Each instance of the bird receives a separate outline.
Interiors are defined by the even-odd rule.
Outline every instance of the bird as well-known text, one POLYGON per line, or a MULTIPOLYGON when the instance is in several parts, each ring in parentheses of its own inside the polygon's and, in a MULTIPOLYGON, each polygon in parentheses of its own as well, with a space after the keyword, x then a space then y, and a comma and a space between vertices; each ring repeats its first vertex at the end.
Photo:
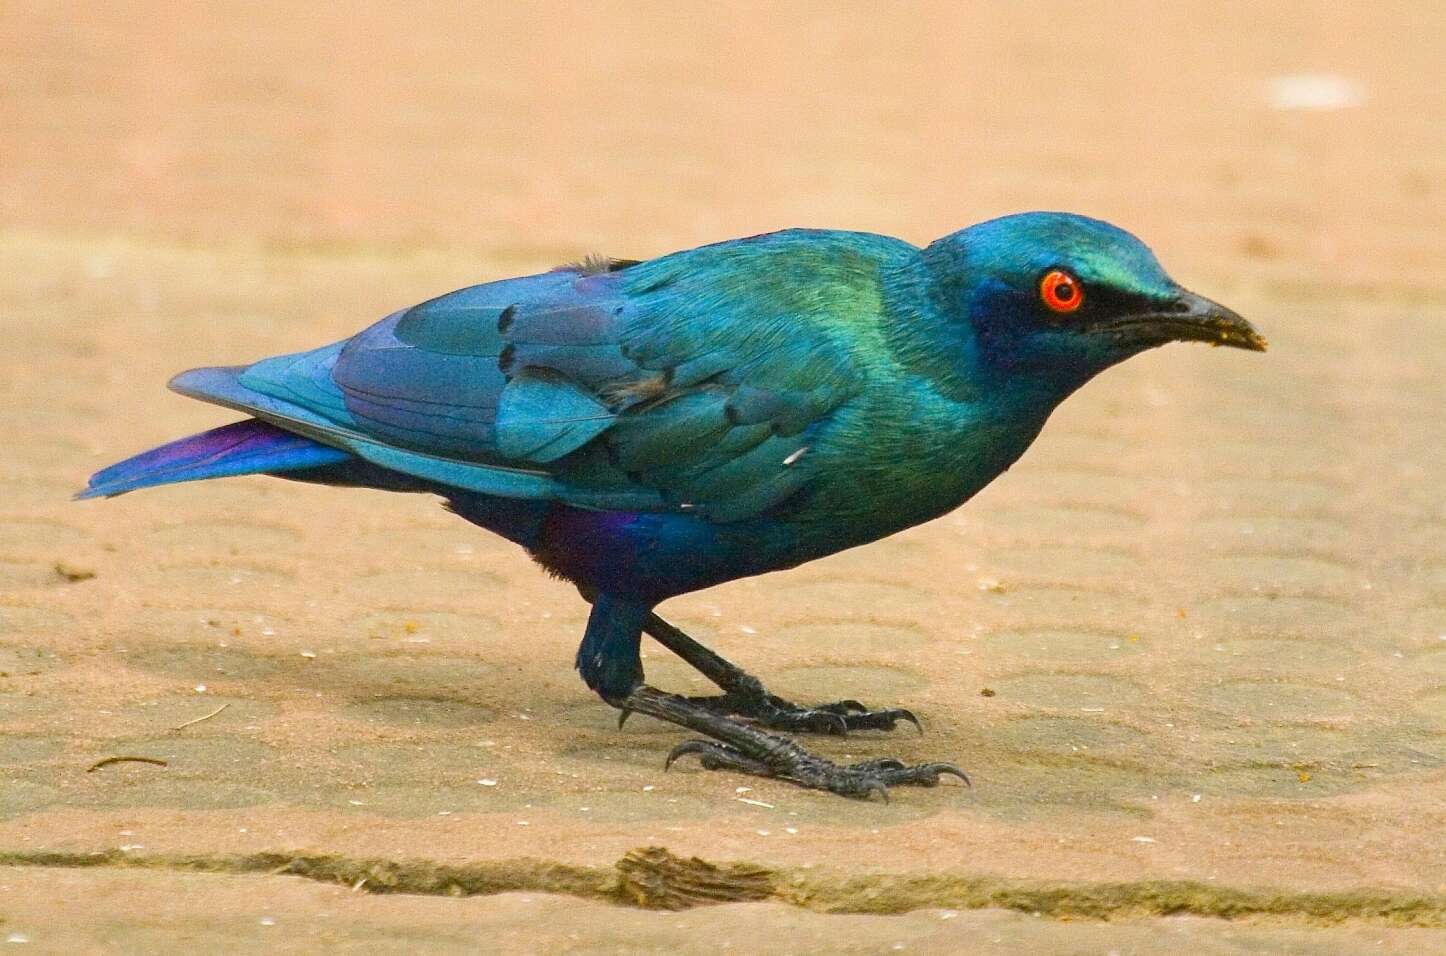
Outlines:
POLYGON ((794 228, 705 245, 645 260, 594 257, 542 273, 478 284, 402 309, 341 342, 248 364, 187 370, 170 381, 173 391, 243 413, 245 419, 152 449, 95 473, 76 498, 108 497, 155 485, 260 473, 308 483, 434 494, 458 517, 523 547, 544 570, 573 584, 591 607, 574 663, 585 685, 620 714, 643 713, 692 732, 665 759, 696 756, 703 769, 760 776, 858 799, 969 776, 952 762, 912 764, 889 758, 837 764, 800 744, 799 735, 892 729, 919 719, 904 708, 871 709, 855 699, 805 706, 770 693, 764 683, 659 616, 656 606, 670 598, 740 578, 782 570, 881 539, 955 510, 1006 470, 1029 448, 1055 407, 1096 374, 1148 349, 1183 340, 1264 352, 1267 343, 1244 317, 1175 283, 1141 239, 1102 220, 1064 212, 1024 212, 977 223, 922 247, 876 233, 794 228), (717 684, 717 694, 685 697, 646 682, 639 650, 645 633, 717 684))

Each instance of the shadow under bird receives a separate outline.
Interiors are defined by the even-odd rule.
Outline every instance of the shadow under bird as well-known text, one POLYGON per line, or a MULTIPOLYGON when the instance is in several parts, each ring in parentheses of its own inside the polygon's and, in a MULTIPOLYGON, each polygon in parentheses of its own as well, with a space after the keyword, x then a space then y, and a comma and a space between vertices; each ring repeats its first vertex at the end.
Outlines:
POLYGON ((948 235, 922 249, 892 237, 843 231, 790 230, 709 245, 644 261, 602 259, 459 290, 400 311, 342 342, 249 365, 188 370, 170 383, 181 394, 244 412, 250 418, 156 448, 96 473, 79 497, 111 496, 154 485, 255 473, 320 484, 436 494, 457 515, 524 547, 547 571, 573 582, 592 608, 575 662, 585 684, 622 713, 645 713, 694 732, 667 757, 696 754, 705 768, 733 770, 861 798, 900 784, 935 785, 945 773, 968 779, 953 764, 878 759, 842 766, 810 752, 784 733, 887 730, 915 716, 905 709, 870 709, 854 700, 804 707, 770 694, 760 681, 660 618, 654 608, 669 597, 805 562, 867 543, 945 514, 970 498, 1019 458, 1060 402, 1097 373, 1137 353, 1173 341, 1198 341, 1263 352, 1266 343, 1241 316, 1174 283, 1139 239, 1105 222, 1070 214, 1036 212, 1003 217, 948 235), (647 685, 639 657, 645 632, 720 687, 714 696, 679 696, 647 685))

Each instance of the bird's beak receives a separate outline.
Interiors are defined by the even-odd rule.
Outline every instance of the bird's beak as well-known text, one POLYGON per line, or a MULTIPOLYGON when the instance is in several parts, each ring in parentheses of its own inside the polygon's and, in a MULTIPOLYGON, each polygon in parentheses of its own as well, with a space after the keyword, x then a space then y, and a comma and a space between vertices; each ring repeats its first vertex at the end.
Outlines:
POLYGON ((1160 344, 1171 341, 1199 341, 1217 345, 1262 352, 1267 350, 1267 342, 1248 321, 1229 308, 1187 290, 1181 289, 1175 299, 1165 308, 1145 314, 1131 316, 1105 325, 1101 330, 1108 333, 1120 333, 1152 340, 1160 344))
POLYGON ((1176 340, 1203 341, 1213 344, 1263 352, 1267 350, 1267 342, 1248 321, 1231 309, 1204 297, 1182 289, 1175 306, 1178 310, 1165 317, 1162 323, 1176 340))

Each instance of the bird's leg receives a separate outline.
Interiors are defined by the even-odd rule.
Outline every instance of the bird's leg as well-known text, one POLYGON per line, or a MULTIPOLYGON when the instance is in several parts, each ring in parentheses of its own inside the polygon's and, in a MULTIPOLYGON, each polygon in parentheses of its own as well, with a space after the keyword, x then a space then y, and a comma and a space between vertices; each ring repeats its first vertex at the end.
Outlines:
POLYGON ((886 797, 888 786, 905 784, 934 786, 942 773, 953 774, 968 782, 963 772, 951 764, 937 763, 909 766, 891 758, 841 766, 811 753, 788 738, 773 735, 728 716, 732 708, 660 691, 645 684, 639 653, 641 632, 658 624, 670 647, 683 648, 685 659, 697 659, 699 667, 728 691, 722 681, 737 682, 736 674, 748 679, 758 695, 766 696, 759 683, 656 617, 646 605, 600 593, 591 596, 593 607, 577 656, 577 665, 584 682, 625 717, 632 712, 642 713, 701 733, 712 739, 686 741, 670 751, 666 766, 684 754, 697 754, 706 769, 727 769, 790 781, 803 786, 862 798, 876 792, 886 797))
POLYGON ((734 720, 694 699, 667 693, 642 683, 615 704, 627 712, 638 712, 691 729, 713 739, 683 741, 668 754, 666 766, 687 753, 699 755, 703 768, 729 770, 789 781, 808 788, 832 791, 845 796, 865 798, 876 792, 886 799, 888 787, 898 785, 936 786, 942 773, 958 776, 967 786, 969 778, 957 766, 947 763, 908 765, 894 759, 876 759, 843 766, 813 754, 788 738, 773 735, 734 720))
POLYGON ((699 671, 723 691, 721 695, 688 698, 691 702, 721 714, 741 716, 775 730, 843 735, 852 730, 871 729, 892 730, 898 721, 905 720, 922 729, 916 716, 906 708, 871 710, 857 700, 845 700, 813 707, 803 707, 769 693, 760 680, 718 655, 651 611, 643 623, 643 630, 699 671))

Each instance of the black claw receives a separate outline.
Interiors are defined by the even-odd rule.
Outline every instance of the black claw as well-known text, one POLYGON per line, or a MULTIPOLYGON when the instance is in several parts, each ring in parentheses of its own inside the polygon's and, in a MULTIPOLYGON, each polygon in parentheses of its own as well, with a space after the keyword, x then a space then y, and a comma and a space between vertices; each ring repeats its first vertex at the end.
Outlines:
POLYGON ((617 727, 620 731, 624 724, 633 711, 627 708, 621 708, 618 716, 617 727))
POLYGON ((701 756, 719 746, 710 742, 696 739, 690 739, 675 746, 668 754, 665 759, 664 769, 665 773, 678 758, 691 754, 697 754, 701 756))
POLYGON ((928 765, 935 775, 947 773, 958 777, 966 787, 972 787, 972 782, 966 773, 956 765, 949 763, 936 763, 928 765))
POLYGON ((690 754, 696 754, 699 758, 701 766, 706 770, 729 770, 767 777, 779 776, 762 762, 747 756, 730 745, 695 739, 681 743, 672 750, 665 761, 665 771, 677 759, 690 754))
POLYGON ((895 712, 896 719, 909 721, 915 726, 921 736, 924 736, 924 729, 921 722, 913 712, 907 709, 900 709, 895 712))

